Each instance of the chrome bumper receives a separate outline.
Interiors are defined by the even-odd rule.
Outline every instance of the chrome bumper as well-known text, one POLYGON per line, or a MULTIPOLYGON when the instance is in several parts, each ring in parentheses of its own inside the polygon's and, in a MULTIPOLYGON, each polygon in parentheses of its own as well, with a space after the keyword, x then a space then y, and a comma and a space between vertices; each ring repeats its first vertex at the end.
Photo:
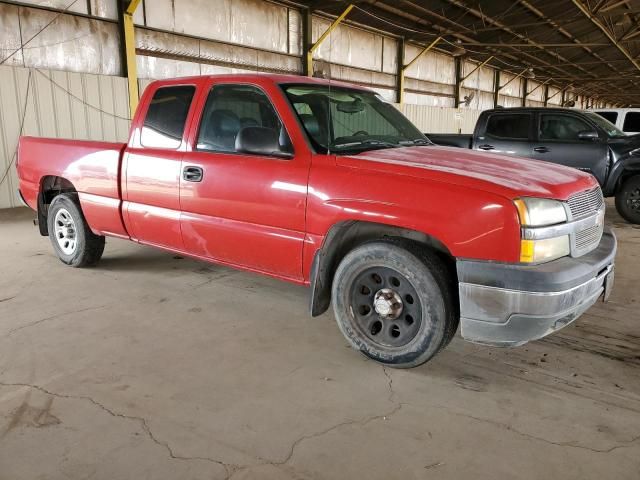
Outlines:
POLYGON ((564 258, 538 266, 525 266, 463 261, 458 263, 461 331, 463 338, 472 342, 500 346, 517 346, 546 336, 572 323, 604 294, 606 300, 612 288, 614 275, 614 259, 617 247, 615 237, 612 232, 606 231, 598 247, 592 252, 580 258, 564 258))

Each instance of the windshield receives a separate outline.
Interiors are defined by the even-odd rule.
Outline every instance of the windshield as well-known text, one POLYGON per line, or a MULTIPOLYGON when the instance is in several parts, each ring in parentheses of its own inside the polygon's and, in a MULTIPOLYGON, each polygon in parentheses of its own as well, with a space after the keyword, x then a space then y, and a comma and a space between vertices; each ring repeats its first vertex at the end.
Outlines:
POLYGON ((323 153, 331 152, 337 154, 355 153, 367 150, 417 145, 431 145, 430 141, 405 117, 392 105, 386 102, 376 93, 361 90, 323 85, 283 85, 284 90, 298 117, 316 151, 323 153))
POLYGON ((593 112, 584 112, 585 115, 594 123, 604 130, 609 137, 625 137, 626 135, 619 129, 613 124, 601 116, 593 112))

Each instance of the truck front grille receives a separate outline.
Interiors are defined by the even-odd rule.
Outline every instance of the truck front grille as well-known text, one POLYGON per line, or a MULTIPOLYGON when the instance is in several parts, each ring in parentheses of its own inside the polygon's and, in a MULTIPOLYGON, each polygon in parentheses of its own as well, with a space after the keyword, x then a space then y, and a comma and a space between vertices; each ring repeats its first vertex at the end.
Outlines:
POLYGON ((568 203, 572 216, 574 220, 594 214, 604 206, 604 199, 600 187, 593 188, 595 189, 577 193, 569 197, 568 203))
POLYGON ((594 225, 594 226, 578 232, 575 235, 575 247, 578 252, 590 251, 593 248, 598 245, 602 236, 603 232, 603 225, 594 225))
MULTIPOLYGON (((571 220, 578 220, 590 216, 599 215, 604 206, 604 198, 599 186, 594 189, 578 193, 571 196, 567 201, 571 215, 571 220)), ((577 257, 585 254, 591 251, 597 247, 603 234, 604 222, 598 224, 576 232, 572 236, 571 244, 572 256, 577 257)))

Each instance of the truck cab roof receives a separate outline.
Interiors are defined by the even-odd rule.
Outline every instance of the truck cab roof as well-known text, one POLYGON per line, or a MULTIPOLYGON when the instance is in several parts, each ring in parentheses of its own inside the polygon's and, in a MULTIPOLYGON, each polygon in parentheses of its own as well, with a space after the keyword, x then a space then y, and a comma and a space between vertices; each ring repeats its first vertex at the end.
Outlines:
POLYGON ((210 80, 234 83, 252 83, 259 84, 263 83, 280 84, 296 84, 329 85, 339 87, 370 91, 372 90, 361 85, 328 79, 288 74, 240 73, 242 74, 221 74, 211 75, 189 76, 168 79, 156 80, 151 83, 151 85, 169 85, 206 80, 210 80))

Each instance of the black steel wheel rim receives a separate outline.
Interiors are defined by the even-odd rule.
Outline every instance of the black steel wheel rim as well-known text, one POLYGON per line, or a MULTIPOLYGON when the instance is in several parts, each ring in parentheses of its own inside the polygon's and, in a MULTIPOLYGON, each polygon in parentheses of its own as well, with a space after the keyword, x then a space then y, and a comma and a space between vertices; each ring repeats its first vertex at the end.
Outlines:
POLYGON ((351 284, 349 295, 350 305, 356 329, 373 343, 383 347, 401 347, 412 341, 419 332, 422 322, 422 306, 416 290, 409 280, 403 275, 393 269, 385 267, 371 267, 359 273, 351 284))
POLYGON ((629 193, 627 197, 627 204, 631 210, 635 211, 636 212, 640 211, 640 188, 636 188, 629 193))

